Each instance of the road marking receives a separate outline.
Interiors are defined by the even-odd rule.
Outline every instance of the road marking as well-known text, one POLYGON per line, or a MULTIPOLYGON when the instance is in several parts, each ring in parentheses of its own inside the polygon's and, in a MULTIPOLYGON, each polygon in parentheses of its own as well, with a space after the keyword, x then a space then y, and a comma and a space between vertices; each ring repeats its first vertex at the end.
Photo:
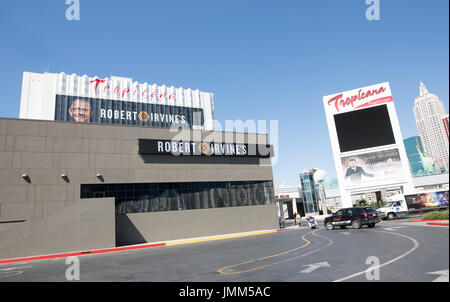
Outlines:
POLYGON ((398 227, 383 228, 384 230, 391 231, 395 231, 396 229, 400 229, 405 227, 403 226, 396 226, 398 227))
POLYGON ((381 231, 373 231, 376 232, 383 232, 389 234, 395 235, 406 238, 410 240, 414 243, 414 245, 411 249, 399 256, 389 261, 375 267, 371 267, 368 269, 361 272, 356 273, 349 276, 338 279, 332 282, 339 282, 356 277, 357 276, 365 274, 366 272, 370 272, 374 270, 390 264, 395 262, 405 257, 414 251, 419 247, 419 245, 418 241, 411 237, 402 234, 389 232, 381 231))
POLYGON ((331 267, 328 262, 324 261, 326 262, 322 262, 313 264, 306 265, 304 265, 309 267, 303 270, 299 272, 301 273, 310 273, 322 267, 330 268, 331 267))
POLYGON ((10 277, 22 274, 24 272, 22 271, 9 271, 5 272, 0 272, 0 278, 9 277, 10 277))
MULTIPOLYGON (((232 265, 228 266, 222 268, 217 271, 218 272, 222 274, 234 274, 246 272, 251 270, 246 270, 244 271, 227 273, 222 271, 225 270, 242 265, 243 265, 254 262, 279 256, 290 253, 294 251, 299 250, 309 245, 310 243, 311 242, 304 238, 307 235, 313 233, 313 231, 307 233, 303 235, 301 239, 307 243, 303 245, 293 249, 280 253, 261 258, 259 258, 252 260, 232 265)), ((258 266, 255 270, 259 268, 258 266)))
POLYGON ((440 276, 432 281, 433 282, 449 282, 449 270, 447 269, 448 270, 444 270, 433 272, 429 272, 425 274, 429 274, 440 275, 440 276))
POLYGON ((348 232, 342 232, 339 234, 350 235, 350 233, 348 232))
POLYGON ((0 269, 0 271, 9 271, 17 269, 28 268, 33 266, 22 266, 20 267, 16 267, 8 268, 0 269))
POLYGON ((332 240, 326 237, 314 233, 319 230, 315 230, 302 236, 302 240, 308 243, 304 245, 288 251, 277 254, 248 261, 224 267, 218 270, 217 272, 224 275, 239 274, 258 270, 283 263, 285 263, 295 259, 303 257, 318 251, 322 249, 326 248, 334 242, 332 240), (240 271, 224 272, 224 270, 228 270, 232 268, 251 263, 255 263, 259 261, 287 254, 305 247, 312 243, 304 237, 309 234, 311 234, 315 236, 323 238, 329 241, 329 243, 322 247, 311 251, 301 255, 274 262, 249 269, 240 271))

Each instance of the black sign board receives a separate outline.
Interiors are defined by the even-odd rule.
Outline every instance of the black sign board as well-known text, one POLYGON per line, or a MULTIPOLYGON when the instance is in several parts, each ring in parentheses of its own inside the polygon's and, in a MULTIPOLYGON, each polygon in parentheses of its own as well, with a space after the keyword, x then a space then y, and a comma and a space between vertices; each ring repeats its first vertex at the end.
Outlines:
POLYGON ((139 139, 139 154, 158 154, 163 155, 186 156, 224 156, 247 157, 259 157, 268 158, 273 157, 273 146, 269 145, 255 144, 227 143, 219 142, 200 142, 186 141, 166 140, 144 139, 139 139))

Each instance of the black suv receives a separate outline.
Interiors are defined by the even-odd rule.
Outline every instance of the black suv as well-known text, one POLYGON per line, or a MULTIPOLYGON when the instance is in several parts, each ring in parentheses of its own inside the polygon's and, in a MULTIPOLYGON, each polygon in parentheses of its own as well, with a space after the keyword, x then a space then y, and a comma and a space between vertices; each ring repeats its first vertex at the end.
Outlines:
POLYGON ((352 225, 354 229, 359 229, 363 225, 368 225, 370 228, 374 227, 376 223, 380 222, 379 216, 376 210, 371 207, 354 207, 350 208, 345 208, 338 211, 332 215, 325 218, 324 222, 325 226, 328 230, 333 230, 336 225, 342 228, 352 225))

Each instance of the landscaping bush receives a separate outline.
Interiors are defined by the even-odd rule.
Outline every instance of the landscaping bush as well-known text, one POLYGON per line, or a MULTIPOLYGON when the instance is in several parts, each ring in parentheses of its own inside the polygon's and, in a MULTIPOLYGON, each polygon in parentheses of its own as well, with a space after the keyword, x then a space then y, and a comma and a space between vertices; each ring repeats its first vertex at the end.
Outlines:
POLYGON ((422 218, 422 220, 448 220, 449 218, 449 210, 444 210, 446 211, 436 211, 425 214, 422 218))

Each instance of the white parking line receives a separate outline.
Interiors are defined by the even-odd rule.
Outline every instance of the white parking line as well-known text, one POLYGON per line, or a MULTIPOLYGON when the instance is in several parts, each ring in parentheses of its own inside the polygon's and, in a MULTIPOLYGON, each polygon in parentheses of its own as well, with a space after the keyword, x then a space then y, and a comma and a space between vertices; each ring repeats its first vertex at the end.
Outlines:
POLYGON ((406 238, 410 240, 414 243, 414 246, 409 250, 403 254, 389 261, 375 267, 371 267, 368 269, 361 272, 356 273, 349 276, 338 279, 332 282, 339 282, 347 280, 366 273, 367 272, 369 273, 374 270, 390 264, 399 260, 403 258, 411 253, 419 247, 419 243, 414 238, 401 234, 382 231, 374 231, 377 232, 384 232, 390 234, 395 235, 406 238))

